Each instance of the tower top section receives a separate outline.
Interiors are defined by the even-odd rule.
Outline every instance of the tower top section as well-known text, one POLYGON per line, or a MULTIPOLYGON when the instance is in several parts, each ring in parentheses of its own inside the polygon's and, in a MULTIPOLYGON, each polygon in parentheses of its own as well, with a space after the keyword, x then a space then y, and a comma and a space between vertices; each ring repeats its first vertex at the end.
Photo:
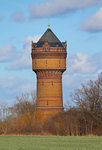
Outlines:
POLYGON ((48 42, 48 43, 50 47, 61 48, 65 48, 65 42, 61 42, 57 37, 52 31, 49 27, 45 32, 37 43, 33 43, 33 48, 36 49, 34 48, 39 48, 43 47, 44 43, 47 42, 48 42))

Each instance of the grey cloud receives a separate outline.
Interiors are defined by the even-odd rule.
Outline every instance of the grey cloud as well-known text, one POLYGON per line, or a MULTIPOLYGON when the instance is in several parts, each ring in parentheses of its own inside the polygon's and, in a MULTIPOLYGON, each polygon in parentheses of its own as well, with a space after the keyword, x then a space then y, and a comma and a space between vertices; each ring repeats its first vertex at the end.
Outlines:
POLYGON ((71 79, 67 82, 69 82, 73 81, 72 77, 76 78, 77 74, 79 77, 79 75, 83 77, 86 76, 90 76, 90 77, 102 71, 102 52, 99 52, 94 54, 90 56, 86 55, 88 54, 78 53, 70 53, 68 57, 70 57, 66 60, 68 61, 67 64, 68 69, 67 70, 65 73, 66 78, 68 75, 68 79, 70 77, 71 79))
POLYGON ((15 70, 26 69, 31 68, 32 61, 31 58, 31 40, 33 40, 33 42, 37 42, 41 36, 42 35, 35 35, 34 37, 32 36, 25 37, 23 41, 23 49, 19 54, 18 52, 15 56, 15 60, 6 68, 9 70, 15 70))
POLYGON ((14 55, 16 54, 16 50, 15 46, 11 45, 7 45, 3 46, 0 46, 0 62, 10 61, 14 59, 14 55))
POLYGON ((25 17, 23 13, 24 12, 15 12, 12 16, 13 21, 18 22, 24 22, 25 21, 25 17))
POLYGON ((15 70, 26 69, 31 68, 31 48, 29 45, 25 47, 22 52, 21 52, 17 54, 16 53, 15 60, 6 68, 9 70, 15 70))
POLYGON ((73 74, 75 71, 75 73, 84 74, 91 73, 95 71, 96 70, 96 66, 94 65, 93 64, 94 57, 92 55, 91 58, 87 54, 76 52, 78 53, 70 53, 68 57, 70 58, 67 59, 68 63, 67 61, 68 71, 67 69, 68 74, 73 74), (89 61, 90 60, 92 61, 89 61))
POLYGON ((91 56, 88 58, 88 62, 90 62, 93 67, 94 65, 95 69, 96 67, 95 72, 101 71, 99 70, 102 70, 102 51, 97 53, 96 53, 91 56))
POLYGON ((98 74, 102 72, 102 52, 99 52, 90 56, 86 55, 88 54, 78 53, 70 53, 67 60, 68 61, 67 64, 67 69, 65 73, 64 74, 63 78, 64 92, 65 97, 66 99, 66 95, 70 94, 71 91, 75 89, 80 87, 82 83, 86 84, 89 80, 93 80, 97 79, 98 74))
POLYGON ((79 0, 75 1, 77 0, 54 0, 52 1, 45 1, 39 4, 34 4, 30 5, 29 9, 30 15, 31 18, 42 17, 49 17, 54 16, 65 13, 71 11, 78 9, 84 8, 95 5, 98 3, 98 0, 84 0, 86 1, 79 0))
POLYGON ((34 79, 35 79, 34 76, 26 77, 22 76, 22 78, 18 76, 12 75, 6 75, 8 76, 0 77, 0 92, 1 90, 0 95, 0 99, 1 97, 3 101, 4 99, 9 102, 10 105, 11 101, 14 102, 14 101, 17 95, 18 96, 23 94, 21 93, 28 93, 26 92, 31 93, 29 92, 34 91, 36 86, 34 85, 36 85, 34 79))
POLYGON ((97 32, 102 31, 102 6, 94 15, 88 18, 82 22, 81 29, 82 30, 90 32, 97 32))

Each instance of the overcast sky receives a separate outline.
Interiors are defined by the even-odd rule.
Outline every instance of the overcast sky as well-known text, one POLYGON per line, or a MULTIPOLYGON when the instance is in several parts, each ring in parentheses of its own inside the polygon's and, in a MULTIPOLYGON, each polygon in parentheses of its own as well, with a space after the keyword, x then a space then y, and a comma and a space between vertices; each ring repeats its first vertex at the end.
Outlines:
POLYGON ((96 79, 98 75, 102 70, 102 0, 40 0, 0 0, 0 104, 3 102, 10 104, 14 103, 16 96, 19 96, 23 93, 30 92, 36 90, 36 78, 35 74, 32 70, 31 61, 31 39, 36 43, 41 36, 47 29, 47 25, 50 24, 50 27, 60 40, 63 41, 67 40, 67 49, 68 53, 67 60, 67 71, 63 75, 63 88, 64 92, 63 94, 64 98, 64 102, 68 101, 70 93, 74 89, 79 88, 81 84, 86 82, 91 79, 96 79))

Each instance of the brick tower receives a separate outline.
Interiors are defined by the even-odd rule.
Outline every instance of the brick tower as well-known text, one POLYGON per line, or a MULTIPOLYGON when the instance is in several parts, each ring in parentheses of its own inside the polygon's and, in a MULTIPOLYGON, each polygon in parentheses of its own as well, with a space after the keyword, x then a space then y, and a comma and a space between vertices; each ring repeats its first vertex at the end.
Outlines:
POLYGON ((62 84, 62 75, 63 73, 66 69, 66 58, 67 54, 66 49, 67 45, 66 41, 64 42, 60 42, 60 41, 52 31, 52 30, 48 28, 47 30, 40 39, 37 43, 33 43, 33 40, 32 43, 32 64, 32 68, 35 73, 36 73, 37 79, 37 100, 36 117, 39 118, 46 120, 51 117, 57 114, 58 113, 63 111, 63 103, 62 84))

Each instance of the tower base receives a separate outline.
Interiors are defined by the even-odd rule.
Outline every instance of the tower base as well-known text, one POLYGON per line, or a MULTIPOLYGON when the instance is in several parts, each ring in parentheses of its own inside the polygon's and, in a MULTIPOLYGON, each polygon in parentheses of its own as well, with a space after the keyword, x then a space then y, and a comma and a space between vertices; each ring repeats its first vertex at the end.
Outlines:
POLYGON ((36 110, 35 115, 35 119, 38 120, 39 120, 43 123, 44 123, 50 119, 55 116, 59 113, 63 112, 64 108, 62 107, 37 107, 36 110))

